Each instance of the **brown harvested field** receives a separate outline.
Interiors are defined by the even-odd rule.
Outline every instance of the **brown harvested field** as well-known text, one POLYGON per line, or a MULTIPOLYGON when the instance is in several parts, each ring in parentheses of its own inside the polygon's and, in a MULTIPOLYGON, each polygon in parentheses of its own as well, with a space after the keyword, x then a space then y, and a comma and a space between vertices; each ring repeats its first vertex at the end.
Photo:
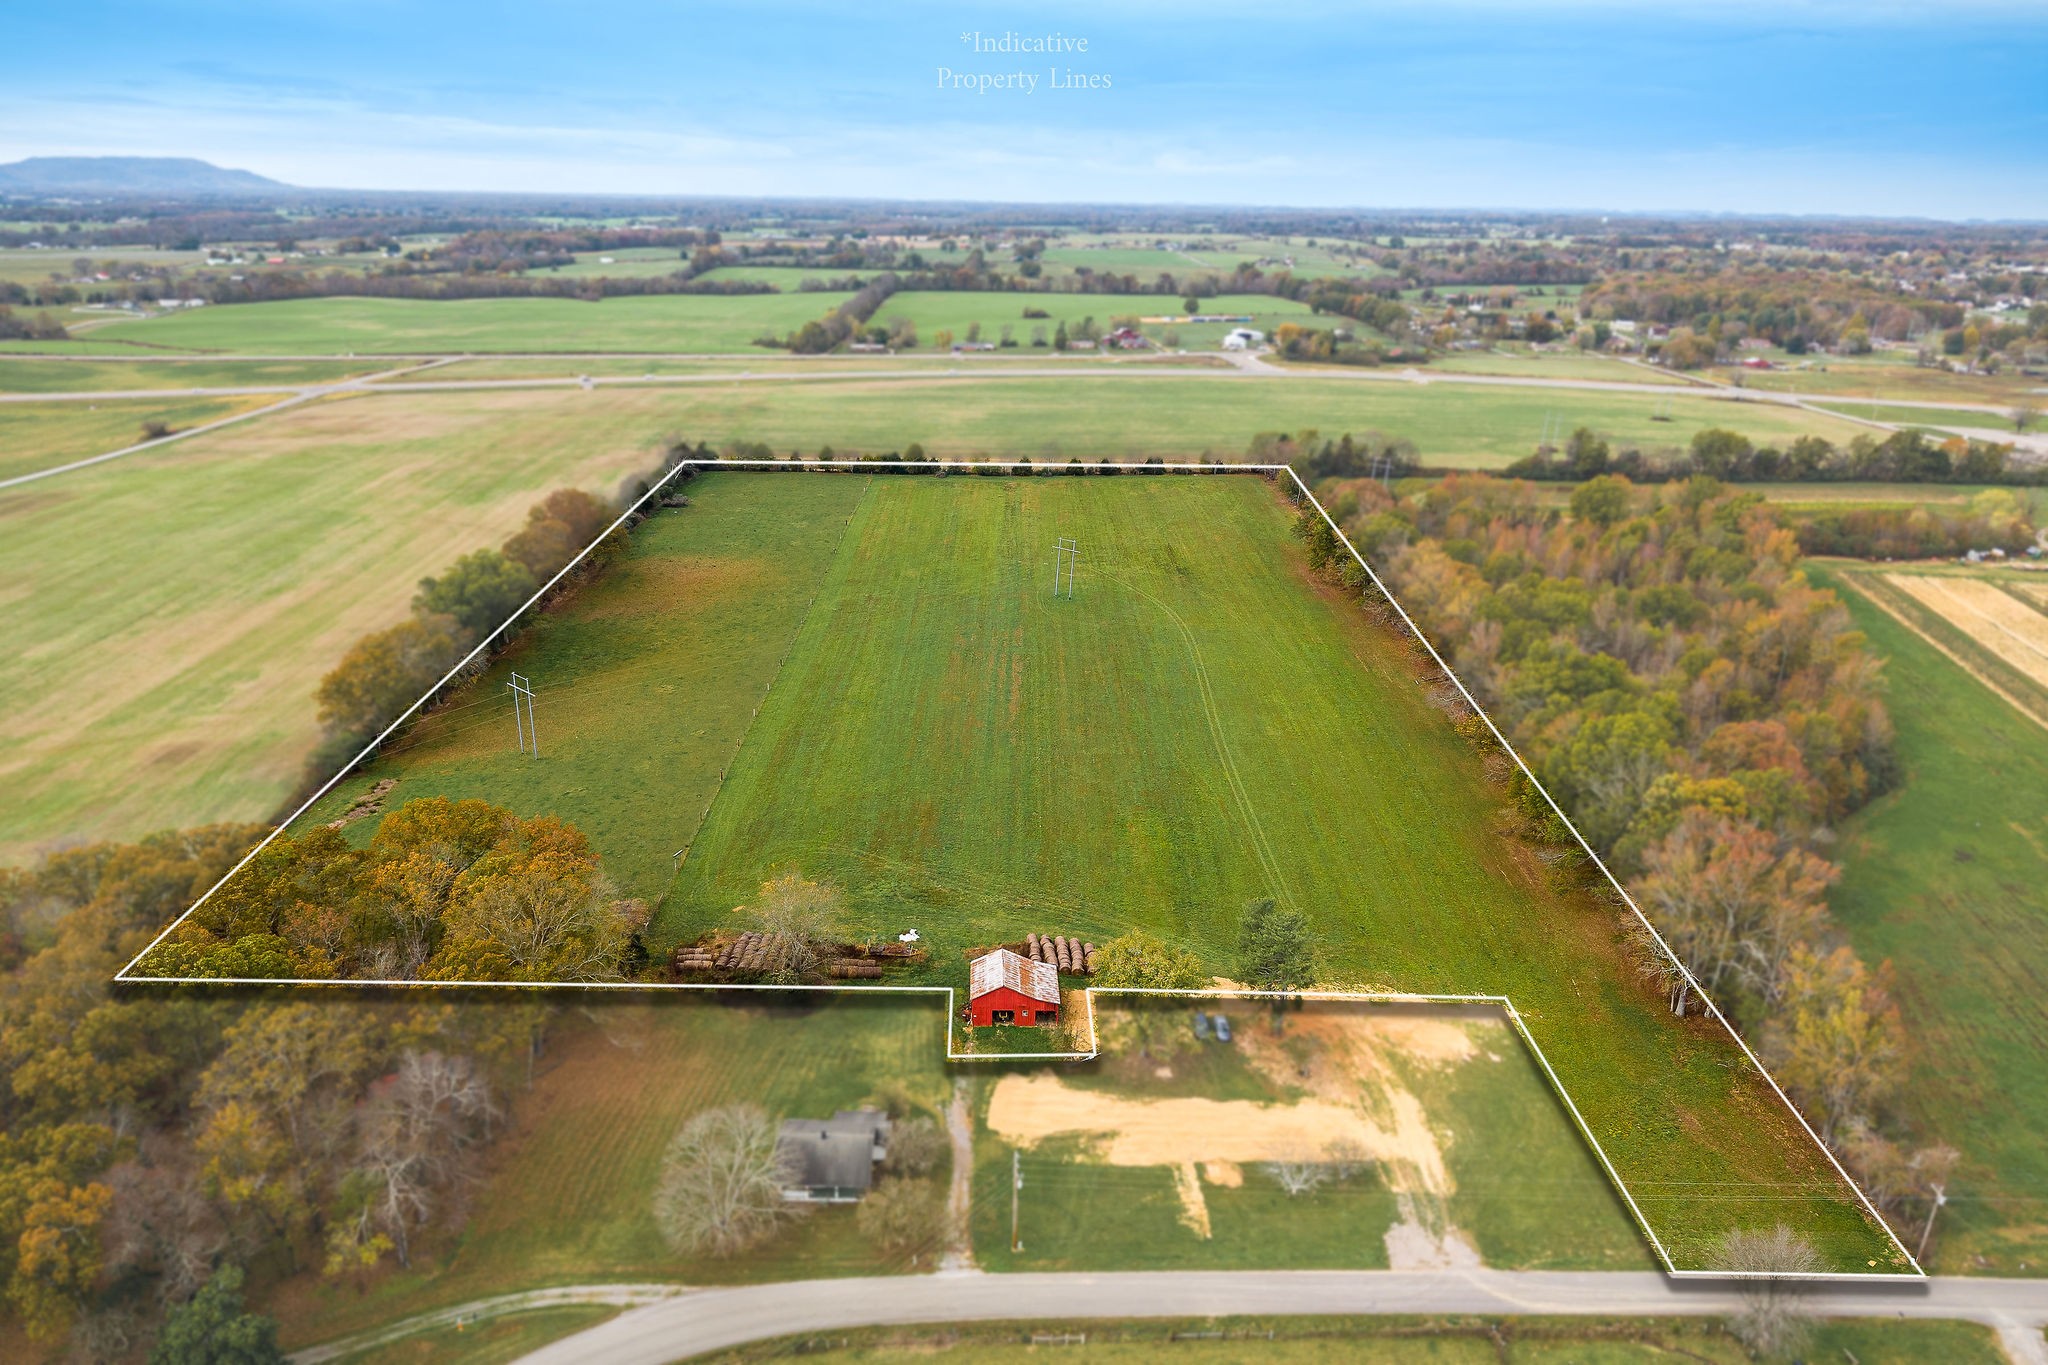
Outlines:
POLYGON ((2036 683, 2048 688, 2048 615, 2000 589, 1997 584, 1977 577, 1891 573, 1884 578, 1967 634, 1973 641, 2036 683))

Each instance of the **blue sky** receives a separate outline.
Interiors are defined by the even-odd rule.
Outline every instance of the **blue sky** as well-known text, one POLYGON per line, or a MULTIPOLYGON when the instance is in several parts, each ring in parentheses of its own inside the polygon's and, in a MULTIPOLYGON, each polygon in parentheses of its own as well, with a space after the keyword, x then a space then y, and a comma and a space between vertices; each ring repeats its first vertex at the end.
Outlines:
POLYGON ((10 58, 0 89, 0 161, 33 154, 188 154, 306 185, 385 188, 862 196, 996 200, 1686 210, 2048 219, 2048 5, 1984 0, 1923 4, 1805 0, 1637 3, 1439 0, 1426 4, 1125 3, 1005 5, 747 3, 467 4, 353 0, 148 4, 114 0, 0 1, 10 58), (1085 53, 973 53, 960 39, 968 32, 1086 39, 1085 53), (941 86, 941 74, 1036 77, 1036 88, 977 92, 941 86), (1098 88, 1053 87, 1053 69, 1098 77, 1098 88))

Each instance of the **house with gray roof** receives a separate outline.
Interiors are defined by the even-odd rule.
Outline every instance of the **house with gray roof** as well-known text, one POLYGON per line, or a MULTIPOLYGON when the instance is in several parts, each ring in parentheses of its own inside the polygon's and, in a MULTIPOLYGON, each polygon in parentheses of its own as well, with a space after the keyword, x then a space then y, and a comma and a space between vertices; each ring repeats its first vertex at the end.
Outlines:
POLYGON ((863 1198, 873 1183, 875 1166, 887 1158, 891 1121, 885 1112, 867 1109, 837 1112, 829 1119, 791 1118, 780 1124, 776 1151, 785 1171, 784 1200, 796 1202, 851 1203, 863 1198))

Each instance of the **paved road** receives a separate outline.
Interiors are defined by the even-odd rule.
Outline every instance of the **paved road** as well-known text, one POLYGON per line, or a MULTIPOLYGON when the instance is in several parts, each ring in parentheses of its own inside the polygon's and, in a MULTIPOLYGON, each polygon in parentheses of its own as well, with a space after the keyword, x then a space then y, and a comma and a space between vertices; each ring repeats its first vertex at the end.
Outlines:
MULTIPOLYGON (((1674 1280, 1657 1273, 1474 1271, 1398 1272, 1287 1271, 1028 1274, 941 1273, 933 1276, 829 1280, 688 1291, 627 1312, 524 1357, 522 1365, 663 1365, 689 1355, 774 1337, 882 1325, 1012 1319, 1067 1321, 1095 1318, 1440 1313, 1648 1316, 1728 1313, 1738 1306, 1738 1294, 1726 1283, 1674 1280)), ((1820 1315, 1965 1319, 1997 1328, 2011 1358, 2026 1365, 2048 1365, 2041 1328, 2048 1323, 2048 1281, 1940 1278, 1916 1285, 1833 1285, 1813 1290, 1809 1302, 1820 1315)))

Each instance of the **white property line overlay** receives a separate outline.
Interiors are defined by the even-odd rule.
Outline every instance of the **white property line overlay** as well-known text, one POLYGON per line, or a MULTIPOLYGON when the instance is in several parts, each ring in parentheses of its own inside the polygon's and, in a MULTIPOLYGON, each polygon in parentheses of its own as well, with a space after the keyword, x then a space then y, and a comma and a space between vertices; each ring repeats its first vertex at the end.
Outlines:
POLYGON ((1387 1004, 1486 1004, 1500 1007, 1539 1065, 1662 1263, 1666 1274, 1676 1278, 1726 1279, 1739 1278, 1862 1281, 1925 1280, 1926 1273, 1775 1080, 1426 636, 1291 466, 1285 464, 1116 462, 1040 464, 1023 458, 985 461, 823 460, 806 461, 686 459, 669 469, 632 505, 485 638, 115 974, 116 983, 161 985, 570 990, 711 990, 814 991, 857 994, 943 994, 947 997, 948 1061, 1089 1060, 1099 1055, 1092 998, 1096 993, 1221 998, 1293 998, 1387 1004), (1908 1265, 1912 1272, 1835 1272, 1806 1275, 1678 1269, 1508 996, 1198 990, 1183 991, 1090 987, 1088 1052, 958 1053, 953 1046, 955 987, 830 985, 782 986, 732 983, 431 981, 407 979, 201 978, 130 975, 137 964, 249 863, 484 653, 508 629, 684 470, 763 469, 775 471, 898 468, 920 473, 1011 471, 1029 465, 1033 474, 1088 474, 1104 469, 1145 473, 1286 473, 1303 500, 1312 506, 1511 758, 1748 1060, 1782 1102, 1908 1265))

